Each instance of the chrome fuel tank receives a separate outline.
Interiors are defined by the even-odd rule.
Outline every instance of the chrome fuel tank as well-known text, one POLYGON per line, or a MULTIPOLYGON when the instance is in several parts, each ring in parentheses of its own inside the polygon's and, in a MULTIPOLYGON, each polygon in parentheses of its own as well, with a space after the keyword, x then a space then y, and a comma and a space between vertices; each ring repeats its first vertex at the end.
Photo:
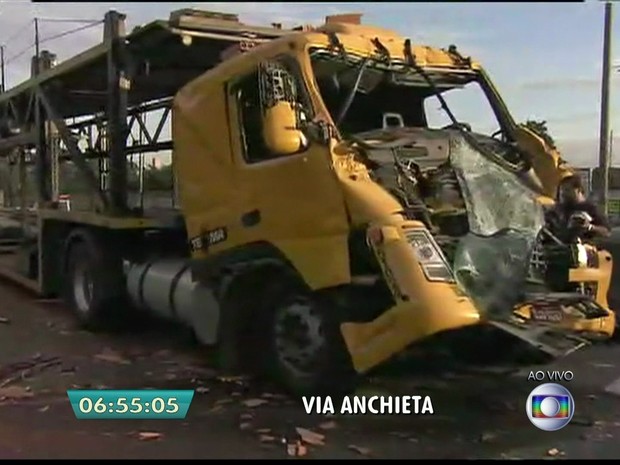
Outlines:
POLYGON ((126 262, 125 267, 128 292, 133 303, 136 307, 153 313, 163 318, 179 321, 193 328, 199 341, 204 344, 214 344, 217 340, 219 317, 219 306, 210 289, 192 280, 191 271, 188 260, 179 259, 160 259, 139 264, 126 262))

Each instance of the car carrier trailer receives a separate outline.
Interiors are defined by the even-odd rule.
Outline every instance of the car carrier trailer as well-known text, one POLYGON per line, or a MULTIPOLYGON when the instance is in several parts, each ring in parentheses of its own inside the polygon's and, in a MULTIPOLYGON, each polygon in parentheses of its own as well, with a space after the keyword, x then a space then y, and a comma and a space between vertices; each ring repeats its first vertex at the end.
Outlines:
MULTIPOLYGON (((480 250, 477 243, 463 255, 474 261, 460 271, 423 222, 405 215, 403 205, 376 182, 366 161, 381 152, 400 156, 420 141, 442 156, 425 160, 442 166, 450 159, 468 192, 470 216, 485 200, 476 189, 480 173, 495 181, 506 201, 502 211, 483 205, 499 216, 514 209, 527 227, 499 217, 518 233, 475 240, 522 257, 520 263, 500 263, 519 279, 542 223, 542 197, 552 192, 564 169, 534 135, 516 127, 482 69, 455 51, 418 46, 390 32, 360 25, 354 16, 333 18, 320 28, 249 27, 233 15, 185 10, 171 13, 169 21, 156 21, 124 34, 124 16, 112 10, 105 15, 103 43, 57 65, 48 51, 34 58, 32 78, 0 95, 0 154, 17 162, 22 182, 30 163, 35 173, 36 202, 5 210, 20 233, 12 254, 3 254, 1 272, 44 296, 62 296, 84 326, 95 329, 116 321, 135 307, 186 323, 204 344, 218 344, 223 364, 273 375, 298 392, 312 392, 339 387, 427 337, 484 325, 501 329, 556 357, 585 344, 576 332, 607 336, 613 332, 614 318, 605 301, 612 259, 601 250, 597 267, 581 267, 566 280, 598 283, 595 297, 543 293, 566 318, 553 326, 535 321, 534 315, 546 314, 540 298, 517 301, 520 281, 488 288, 484 296, 468 294, 464 275, 470 278, 480 250), (408 129, 409 117, 383 111, 382 134, 349 138, 338 124, 359 92, 366 96, 380 85, 422 90, 424 98, 436 94, 441 102, 440 89, 476 81, 485 85, 499 114, 502 133, 524 147, 543 161, 523 169, 521 161, 510 164, 468 135, 457 121, 437 133, 424 127, 408 129), (130 202, 128 156, 171 149, 178 208, 139 207, 130 202), (63 163, 74 166, 93 196, 88 209, 72 198, 69 210, 59 173, 63 163), (327 104, 326 80, 340 89, 351 88, 339 114, 327 104), (539 193, 527 186, 523 178, 534 170, 545 180, 539 193), (154 129, 145 123, 145 114, 163 111, 154 129), (172 139, 163 138, 165 123, 172 114, 172 139), (442 160, 443 141, 455 150, 442 160), (142 139, 131 137, 133 126, 141 128, 142 139), (440 145, 427 135, 440 134, 440 145), (494 303, 490 314, 484 302, 494 303)), ((485 263, 479 279, 497 278, 485 263)), ((356 116, 370 114, 374 107, 368 106, 356 116)))

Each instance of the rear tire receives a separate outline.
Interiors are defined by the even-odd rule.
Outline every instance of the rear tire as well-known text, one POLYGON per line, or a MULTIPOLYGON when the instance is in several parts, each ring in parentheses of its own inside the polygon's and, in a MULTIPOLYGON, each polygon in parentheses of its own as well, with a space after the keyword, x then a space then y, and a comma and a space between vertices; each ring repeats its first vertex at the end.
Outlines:
POLYGON ((105 248, 105 242, 88 231, 82 231, 68 244, 67 251, 64 285, 64 299, 75 315, 80 325, 86 329, 93 331, 112 328, 118 325, 120 321, 120 316, 128 311, 124 276, 122 272, 122 261, 114 252, 112 248, 105 248))

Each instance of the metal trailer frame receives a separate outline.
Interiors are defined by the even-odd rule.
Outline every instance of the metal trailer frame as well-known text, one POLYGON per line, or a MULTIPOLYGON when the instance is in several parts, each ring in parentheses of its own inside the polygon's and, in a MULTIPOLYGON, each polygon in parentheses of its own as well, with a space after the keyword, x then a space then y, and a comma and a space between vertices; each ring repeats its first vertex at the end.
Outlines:
MULTIPOLYGON (((240 23, 236 15, 185 9, 171 12, 169 20, 154 21, 125 34, 125 15, 115 11, 105 13, 103 42, 53 67, 53 55, 47 50, 32 58, 32 78, 0 94, 0 157, 17 156, 21 164, 32 163, 35 167, 37 206, 33 212, 27 213, 24 206, 16 213, 26 225, 26 215, 37 232, 38 270, 44 270, 49 247, 44 236, 45 224, 49 221, 124 230, 178 227, 178 215, 174 218, 164 215, 132 210, 128 206, 128 168, 127 157, 133 154, 172 149, 172 140, 162 140, 162 130, 171 110, 173 97, 182 86, 227 58, 225 52, 233 46, 269 41, 292 32, 275 23, 270 27, 251 27, 240 23), (98 201, 93 210, 69 211, 58 209, 57 177, 59 164, 67 160, 73 161, 98 201), (95 157, 108 163, 108 186, 101 186, 101 170, 97 175, 86 161, 95 157), (145 116, 154 111, 164 109, 155 131, 151 134, 145 123, 145 116), (137 124, 145 138, 145 142, 129 141, 132 127, 137 124), (86 149, 80 148, 76 140, 78 134, 86 138, 86 149), (53 150, 54 139, 61 141, 66 150, 53 150)), ((48 293, 43 273, 38 271, 35 279, 28 279, 0 264, 0 273, 44 294, 48 293)))

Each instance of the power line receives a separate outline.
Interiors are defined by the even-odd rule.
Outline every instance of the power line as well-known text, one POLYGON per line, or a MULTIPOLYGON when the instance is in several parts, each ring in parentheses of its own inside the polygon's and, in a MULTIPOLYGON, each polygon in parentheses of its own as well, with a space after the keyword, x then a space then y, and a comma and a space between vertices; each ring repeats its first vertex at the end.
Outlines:
MULTIPOLYGON (((39 41, 39 44, 45 43, 80 31, 96 26, 104 22, 100 19, 99 21, 65 31, 45 38, 39 41)), ((5 60, 5 66, 16 60, 21 57, 36 45, 36 43, 31 43, 29 46, 23 49, 19 52, 11 56, 5 60)))
POLYGON ((5 62, 5 66, 9 64, 22 56, 36 45, 32 42, 27 48, 23 49, 19 52, 9 57, 5 62))
POLYGON ((21 35, 24 31, 29 30, 30 25, 34 22, 34 20, 30 20, 29 22, 19 29, 3 42, 2 41, 3 45, 5 45, 12 41, 21 35))
POLYGON ((78 19, 53 18, 44 18, 38 17, 38 20, 42 22, 48 22, 55 23, 53 22, 75 23, 97 23, 102 21, 100 20, 78 19))
POLYGON ((92 23, 57 34, 46 38, 39 41, 39 44, 43 43, 63 37, 67 35, 81 31, 98 25, 103 23, 103 20, 100 20, 95 23, 92 23))

